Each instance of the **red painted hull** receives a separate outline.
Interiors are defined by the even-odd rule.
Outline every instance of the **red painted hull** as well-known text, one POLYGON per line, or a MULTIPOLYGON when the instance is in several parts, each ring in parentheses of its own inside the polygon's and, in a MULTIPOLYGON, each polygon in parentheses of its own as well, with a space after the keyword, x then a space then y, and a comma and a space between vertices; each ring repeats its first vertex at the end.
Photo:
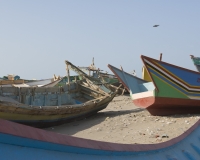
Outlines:
POLYGON ((174 98, 156 97, 151 96, 153 97, 142 98, 133 100, 133 103, 137 106, 142 108, 146 108, 152 115, 162 116, 166 115, 183 114, 199 114, 200 112, 200 101, 198 100, 186 99, 174 98))

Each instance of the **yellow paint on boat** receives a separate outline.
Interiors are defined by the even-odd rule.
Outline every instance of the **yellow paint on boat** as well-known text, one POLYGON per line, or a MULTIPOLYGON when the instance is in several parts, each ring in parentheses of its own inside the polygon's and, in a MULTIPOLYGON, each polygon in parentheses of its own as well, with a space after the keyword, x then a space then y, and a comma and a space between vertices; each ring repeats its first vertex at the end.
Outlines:
POLYGON ((142 69, 142 78, 147 81, 150 82, 152 81, 150 76, 145 66, 143 66, 142 69))
MULTIPOLYGON (((86 111, 82 111, 78 113, 69 113, 63 114, 47 115, 38 115, 22 114, 12 113, 4 112, 0 112, 0 118, 3 119, 15 121, 52 121, 60 119, 66 119, 74 117, 78 115, 83 114, 83 115, 87 113, 88 111, 87 109, 86 111)), ((89 111, 91 111, 96 109, 100 107, 96 107, 93 109, 89 111)))
MULTIPOLYGON (((68 113, 70 114, 56 115, 28 115, 20 114, 12 113, 0 112, 0 116, 2 120, 3 119, 15 121, 15 120, 18 121, 16 120, 27 121, 31 121, 46 120, 55 120, 63 118, 65 118, 63 119, 73 117, 79 115, 76 113, 77 114, 68 113)), ((84 112, 81 113, 83 114, 87 113, 86 111, 84 112)))

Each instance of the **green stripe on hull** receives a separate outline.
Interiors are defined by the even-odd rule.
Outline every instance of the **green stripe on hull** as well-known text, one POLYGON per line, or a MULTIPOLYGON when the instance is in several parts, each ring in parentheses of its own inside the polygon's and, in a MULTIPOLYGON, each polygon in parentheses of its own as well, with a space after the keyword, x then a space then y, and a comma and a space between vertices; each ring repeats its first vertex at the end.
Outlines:
POLYGON ((112 78, 108 78, 104 77, 104 79, 107 83, 111 84, 119 82, 117 79, 112 78))
POLYGON ((157 86, 159 91, 156 91, 155 89, 155 96, 158 97, 166 97, 177 98, 190 99, 187 96, 180 91, 179 91, 175 88, 166 82, 164 81, 154 74, 152 74, 152 77, 154 81, 157 86))

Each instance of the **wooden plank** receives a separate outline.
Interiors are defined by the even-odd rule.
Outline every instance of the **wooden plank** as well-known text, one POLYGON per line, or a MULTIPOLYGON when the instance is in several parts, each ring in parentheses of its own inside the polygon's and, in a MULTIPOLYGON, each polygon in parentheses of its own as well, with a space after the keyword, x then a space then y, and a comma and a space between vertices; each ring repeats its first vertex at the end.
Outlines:
POLYGON ((1 87, 0 89, 2 94, 6 93, 4 94, 9 93, 13 93, 11 94, 15 93, 19 93, 19 89, 14 87, 1 87))
POLYGON ((0 80, 0 85, 13 84, 20 84, 24 83, 24 80, 0 80))

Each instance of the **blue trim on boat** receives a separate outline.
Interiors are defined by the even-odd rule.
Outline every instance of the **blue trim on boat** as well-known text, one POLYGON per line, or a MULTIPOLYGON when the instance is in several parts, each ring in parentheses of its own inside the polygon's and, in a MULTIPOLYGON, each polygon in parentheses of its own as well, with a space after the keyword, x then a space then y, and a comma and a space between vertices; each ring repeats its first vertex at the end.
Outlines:
POLYGON ((42 157, 38 159, 47 159, 51 154, 54 158, 49 158, 54 160, 55 158, 59 159, 63 156, 67 159, 69 158, 82 159, 86 158, 91 159, 95 157, 101 159, 110 159, 111 157, 115 159, 124 159, 145 160, 149 159, 154 160, 171 160, 175 157, 182 160, 190 159, 191 160, 198 159, 200 156, 200 152, 199 139, 198 137, 200 133, 200 127, 199 127, 187 137, 181 141, 169 147, 164 148, 155 150, 143 151, 113 151, 84 148, 66 145, 57 144, 48 142, 40 141, 32 139, 26 138, 5 134, 0 133, 0 149, 1 147, 0 153, 2 158, 9 157, 14 152, 16 155, 16 149, 18 152, 17 156, 13 159, 23 158, 28 152, 31 159, 35 159, 38 155, 37 153, 41 154, 42 157), (55 157, 53 156, 58 155, 55 157))
POLYGON ((153 69, 149 68, 150 72, 158 77, 164 81, 171 85, 185 94, 187 94, 189 96, 200 96, 200 93, 198 94, 199 93, 195 94, 191 94, 191 93, 184 90, 179 86, 173 83, 160 74, 154 71, 153 69))
POLYGON ((78 104, 82 104, 82 102, 81 101, 75 100, 75 103, 78 104))
POLYGON ((49 131, 45 131, 31 127, 26 126, 3 120, 0 120, 0 151, 1 159, 13 159, 17 160, 26 159, 33 160, 40 159, 45 160, 70 159, 76 160, 80 159, 95 160, 101 159, 106 160, 110 159, 121 160, 127 159, 134 160, 172 160, 176 159, 183 160, 196 160, 200 159, 200 120, 184 133, 176 138, 159 144, 122 144, 105 142, 89 140, 65 135, 57 134, 49 131))
POLYGON ((193 72, 186 70, 181 69, 179 68, 175 68, 174 66, 163 63, 157 63, 160 65, 164 68, 166 69, 173 74, 183 80, 191 85, 198 86, 199 86, 199 82, 197 82, 197 79, 200 78, 200 73, 196 72, 193 71, 193 72))

